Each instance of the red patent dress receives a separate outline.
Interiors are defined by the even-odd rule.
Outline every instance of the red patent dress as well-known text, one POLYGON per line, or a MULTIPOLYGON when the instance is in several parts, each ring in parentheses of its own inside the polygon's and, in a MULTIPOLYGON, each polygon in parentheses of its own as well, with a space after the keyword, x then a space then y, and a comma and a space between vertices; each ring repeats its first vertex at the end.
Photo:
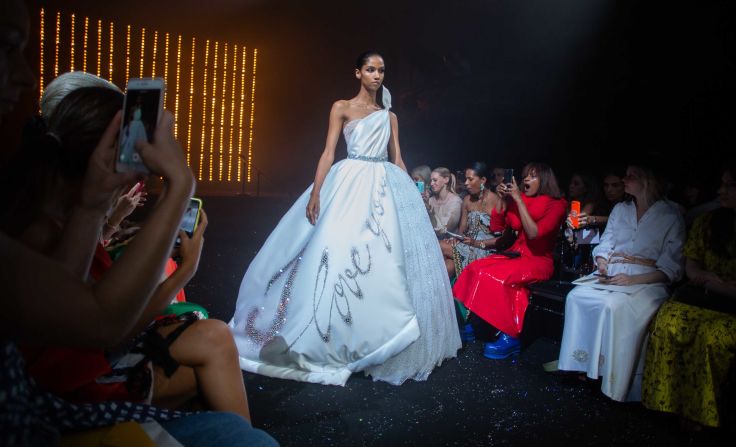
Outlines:
POLYGON ((530 215, 537 225, 537 237, 530 241, 523 229, 516 202, 510 202, 506 214, 506 225, 518 232, 518 238, 508 251, 519 252, 521 257, 511 258, 501 255, 493 255, 474 261, 464 269, 453 287, 454 296, 471 311, 501 331, 513 337, 517 337, 521 331, 528 302, 529 291, 526 286, 530 283, 549 279, 553 274, 553 251, 559 229, 565 218, 567 205, 565 199, 554 199, 545 195, 530 197, 522 194, 522 199, 530 215))

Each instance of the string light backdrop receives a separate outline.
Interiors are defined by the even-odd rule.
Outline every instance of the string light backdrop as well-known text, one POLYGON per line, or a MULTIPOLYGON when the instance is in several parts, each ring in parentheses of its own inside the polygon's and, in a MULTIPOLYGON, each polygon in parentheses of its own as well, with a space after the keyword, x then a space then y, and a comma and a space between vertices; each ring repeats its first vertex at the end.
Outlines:
POLYGON ((98 19, 82 18, 73 13, 65 15, 60 12, 50 15, 42 8, 39 13, 40 31, 39 98, 46 84, 62 73, 81 69, 105 78, 123 88, 131 77, 164 77, 167 88, 164 98, 165 108, 172 111, 175 117, 175 132, 186 154, 187 162, 200 181, 219 182, 251 182, 255 111, 256 73, 258 51, 236 43, 205 40, 203 45, 194 37, 128 25, 116 26, 113 21, 98 19))

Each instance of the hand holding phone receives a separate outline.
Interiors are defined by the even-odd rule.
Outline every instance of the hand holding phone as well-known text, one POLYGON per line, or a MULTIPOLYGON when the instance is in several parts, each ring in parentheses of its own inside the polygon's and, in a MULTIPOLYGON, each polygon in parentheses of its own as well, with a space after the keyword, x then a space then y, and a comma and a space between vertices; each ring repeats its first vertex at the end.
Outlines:
POLYGON ((579 218, 581 207, 581 203, 576 200, 571 201, 570 216, 569 215, 571 226, 575 229, 579 228, 579 218))
POLYGON ((425 183, 422 181, 416 181, 415 183, 420 193, 424 193, 425 189, 425 183))
POLYGON ((137 172, 146 174, 150 172, 136 148, 139 141, 152 142, 155 129, 157 128, 163 107, 164 82, 162 78, 148 79, 134 79, 129 80, 126 91, 123 108, 123 112, 119 138, 119 146, 116 167, 116 172, 137 172))
POLYGON ((514 170, 510 168, 506 168, 505 170, 504 168, 504 178, 503 183, 507 185, 512 184, 514 175, 514 170))
POLYGON ((446 234, 460 241, 464 240, 464 236, 448 231, 446 231, 446 234))
MULTIPOLYGON (((200 219, 200 212, 202 207, 202 203, 201 199, 193 197, 182 218, 180 229, 186 233, 191 238, 196 229, 200 219)), ((176 245, 181 244, 181 239, 177 237, 176 245)))
POLYGON ((600 279, 605 280, 609 280, 614 277, 609 275, 595 272, 595 273, 592 274, 600 279))

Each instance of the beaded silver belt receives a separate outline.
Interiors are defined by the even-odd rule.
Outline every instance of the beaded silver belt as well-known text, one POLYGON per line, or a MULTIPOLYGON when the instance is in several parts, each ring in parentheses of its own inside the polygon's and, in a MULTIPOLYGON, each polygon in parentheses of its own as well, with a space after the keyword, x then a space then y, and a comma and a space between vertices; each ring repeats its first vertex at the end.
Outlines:
POLYGON ((384 162, 388 161, 388 157, 386 156, 378 157, 374 157, 355 155, 348 155, 347 159, 351 159, 358 160, 372 162, 384 162))

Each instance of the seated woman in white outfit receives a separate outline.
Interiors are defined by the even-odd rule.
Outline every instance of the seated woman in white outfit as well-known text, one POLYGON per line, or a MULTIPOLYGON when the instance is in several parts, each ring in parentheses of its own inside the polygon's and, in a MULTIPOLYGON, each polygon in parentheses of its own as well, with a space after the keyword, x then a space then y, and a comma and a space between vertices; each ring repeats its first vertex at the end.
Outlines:
POLYGON ((616 401, 640 400, 645 336, 648 324, 668 295, 667 284, 679 280, 683 270, 682 250, 685 238, 685 227, 677 208, 662 197, 662 185, 651 170, 640 166, 629 166, 624 178, 625 190, 634 199, 617 204, 612 211, 600 243, 593 252, 599 277, 576 287, 567 295, 564 330, 558 365, 559 369, 585 372, 590 379, 602 378, 602 392, 616 401))
POLYGON ((376 52, 366 52, 358 58, 354 74, 361 86, 355 98, 335 102, 330 113, 327 141, 318 165, 314 182, 280 221, 250 265, 242 282, 231 326, 238 347, 241 367, 246 370, 274 377, 342 386, 353 372, 362 371, 376 379, 399 385, 408 379, 426 380, 433 368, 447 358, 455 356, 460 344, 451 291, 439 245, 417 187, 406 173, 399 146, 397 117, 390 111, 390 93, 382 86, 385 62, 376 52), (342 129, 347 144, 348 158, 333 165, 336 145, 342 129))

